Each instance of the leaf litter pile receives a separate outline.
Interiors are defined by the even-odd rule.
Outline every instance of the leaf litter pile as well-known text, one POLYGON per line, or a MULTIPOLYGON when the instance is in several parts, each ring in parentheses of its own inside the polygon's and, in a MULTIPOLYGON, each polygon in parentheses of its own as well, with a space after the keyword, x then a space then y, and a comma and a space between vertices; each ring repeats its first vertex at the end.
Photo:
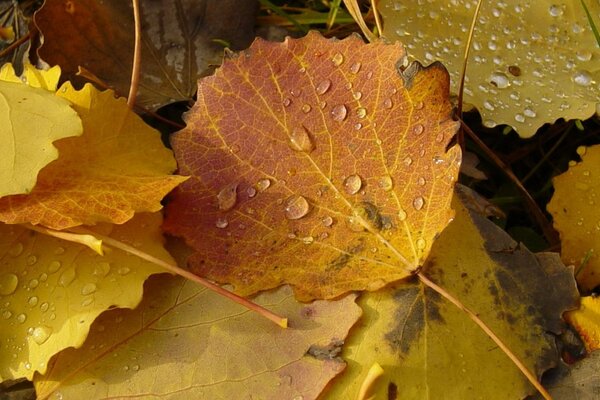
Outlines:
POLYGON ((599 167, 598 72, 600 7, 591 1, 481 3, 470 1, 417 3, 388 1, 366 4, 332 2, 176 1, 91 1, 47 0, 43 3, 0 1, 0 152, 0 397, 15 399, 143 398, 254 399, 449 399, 596 398, 600 377, 596 359, 600 341, 598 290, 600 283, 599 167), (463 98, 472 111, 454 114, 466 45, 470 45, 463 98))

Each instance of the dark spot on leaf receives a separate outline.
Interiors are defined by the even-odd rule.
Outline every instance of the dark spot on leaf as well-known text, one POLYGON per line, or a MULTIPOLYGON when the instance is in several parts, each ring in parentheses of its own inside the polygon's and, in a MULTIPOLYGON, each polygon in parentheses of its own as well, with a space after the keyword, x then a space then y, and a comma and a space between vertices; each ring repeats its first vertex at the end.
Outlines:
POLYGON ((343 359, 338 355, 341 353, 344 342, 343 340, 335 339, 325 346, 311 345, 306 354, 315 358, 319 360, 334 360, 339 362, 343 362, 343 359))
POLYGON ((387 395, 388 400, 397 400, 398 396, 398 389, 397 385, 393 382, 391 382, 388 384, 388 388, 387 395))
POLYGON ((516 77, 521 75, 522 73, 520 67, 519 67, 515 65, 512 65, 508 67, 508 69, 509 73, 516 77))
POLYGON ((308 307, 303 307, 300 313, 301 316, 308 319, 313 318, 316 313, 315 309, 313 307, 307 306, 308 307))
POLYGON ((425 324, 424 304, 419 285, 412 285, 407 287, 400 288, 394 295, 395 302, 399 305, 394 314, 396 324, 390 332, 386 333, 385 338, 388 344, 394 351, 398 351, 403 354, 407 354, 411 346, 418 338, 423 331, 425 324))

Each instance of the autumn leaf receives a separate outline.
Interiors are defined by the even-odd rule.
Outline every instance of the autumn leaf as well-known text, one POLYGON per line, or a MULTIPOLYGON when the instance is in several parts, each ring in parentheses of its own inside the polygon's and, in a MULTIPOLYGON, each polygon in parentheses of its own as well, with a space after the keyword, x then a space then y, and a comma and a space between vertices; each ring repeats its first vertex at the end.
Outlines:
POLYGON ((64 139, 54 144, 59 149, 60 157, 40 172, 36 186, 29 194, 9 196, 0 199, 0 220, 7 223, 24 223, 41 224, 54 229, 62 229, 82 224, 92 225, 99 222, 123 223, 130 219, 135 212, 156 211, 161 208, 160 200, 175 186, 186 178, 169 175, 176 167, 170 151, 163 146, 158 132, 148 126, 127 107, 124 99, 115 99, 112 91, 101 92, 88 85, 78 92, 70 84, 66 83, 59 90, 58 95, 71 102, 82 121, 84 133, 80 137, 64 139))
MULTIPOLYGON (((0 71, 0 134, 0 146, 2 153, 0 160, 0 197, 30 192, 35 184, 40 170, 58 157, 58 152, 53 143, 58 139, 81 135, 82 131, 81 121, 77 114, 70 106, 69 101, 54 94, 55 87, 44 90, 49 85, 32 80, 28 85, 17 78, 11 66, 7 64, 0 71)), ((43 81, 47 77, 51 82, 56 71, 45 72, 36 71, 43 81)), ((35 71, 30 65, 24 78, 36 76, 35 71)))
POLYGON ((313 31, 304 38, 276 44, 258 39, 247 52, 226 60, 214 76, 200 80, 197 103, 186 115, 187 127, 174 135, 172 142, 180 173, 193 177, 176 191, 167 209, 165 230, 183 238, 197 251, 189 260, 194 272, 221 282, 233 283, 239 293, 248 294, 287 283, 292 284, 299 299, 332 298, 351 290, 375 290, 390 282, 406 277, 423 263, 436 236, 443 230, 453 215, 449 204, 461 157, 458 146, 445 150, 458 126, 451 119, 447 73, 439 64, 425 69, 413 63, 400 73, 395 65, 404 55, 400 46, 377 43, 365 44, 356 35, 341 41, 328 40, 313 31))
MULTIPOLYGON (((254 35, 254 15, 257 9, 257 2, 253 0, 238 1, 234 0, 209 1, 205 0, 152 1, 140 0, 142 33, 142 52, 139 93, 137 103, 153 110, 173 101, 191 100, 196 90, 196 79, 210 72, 211 65, 218 65, 222 58, 224 45, 233 49, 241 49, 249 45, 254 35)), ((35 16, 35 23, 44 36, 44 42, 38 53, 44 60, 52 65, 60 64, 68 80, 82 82, 75 76, 81 66, 122 95, 127 94, 129 89, 134 47, 134 22, 131 2, 119 0, 107 0, 100 2, 93 0, 65 1, 61 0, 47 0, 35 16)))
POLYGON ((576 277, 581 289, 588 291, 600 284, 600 212, 596 204, 598 194, 600 190, 600 146, 593 146, 588 148, 581 146, 577 151, 583 161, 577 163, 572 161, 569 170, 553 179, 555 192, 547 207, 548 211, 552 214, 555 227, 560 234, 561 240, 561 257, 566 265, 575 265, 576 277))
MULTIPOLYGON (((559 119, 587 119, 595 113, 600 91, 598 84, 600 67, 600 51, 580 0, 568 0, 556 2, 507 0, 502 2, 483 3, 477 19, 466 73, 465 102, 475 105, 481 114, 484 125, 491 127, 500 124, 510 124, 523 138, 531 137, 545 123, 551 123, 559 119)), ((422 3, 383 0, 377 9, 381 10, 384 25, 383 35, 391 40, 401 40, 408 49, 409 54, 419 60, 440 61, 449 69, 454 92, 458 89, 468 34, 477 0, 448 1, 439 0, 422 3)), ((585 1, 591 13, 596 19, 600 14, 600 4, 596 1, 585 1)))
POLYGON ((361 314, 354 301, 355 294, 333 302, 325 301, 303 304, 295 301, 288 286, 256 297, 256 302, 290 318, 290 328, 285 330, 229 301, 188 281, 163 275, 149 279, 145 292, 150 293, 135 310, 114 310, 101 315, 92 327, 89 337, 82 348, 63 351, 55 358, 46 375, 36 377, 35 383, 39 399, 62 395, 65 400, 90 396, 95 399, 110 397, 169 397, 201 399, 229 399, 254 397, 264 399, 315 399, 329 381, 344 369, 345 363, 337 357, 345 335, 361 314))
MULTIPOLYGON (((343 356, 349 363, 348 370, 336 380, 326 399, 355 400, 369 366, 377 361, 385 370, 375 387, 376 399, 415 399, 419 398, 442 399, 519 399, 535 391, 514 364, 466 314, 432 290, 416 282, 398 284, 380 291, 363 295, 358 303, 364 310, 363 318, 346 341, 343 356)), ((530 370, 538 374, 555 365, 557 358, 554 336, 563 329, 562 312, 576 305, 578 296, 571 270, 565 267, 554 253, 533 254, 513 240, 492 222, 465 207, 470 202, 468 189, 461 187, 452 203, 457 216, 435 243, 423 272, 473 311, 493 330, 530 370)))
MULTIPOLYGON (((164 272, 162 268, 117 250, 107 249, 104 257, 83 246, 34 232, 17 225, 0 224, 0 257, 2 265, 0 272, 0 317, 3 325, 0 335, 3 350, 0 354, 0 380, 24 377, 31 380, 35 372, 45 373, 48 361, 53 355, 66 348, 81 346, 87 335, 90 325, 99 314, 111 307, 134 308, 141 300, 143 282, 149 275, 164 272)), ((163 260, 172 261, 170 255, 163 249, 160 225, 162 219, 160 214, 139 214, 125 225, 100 225, 94 230, 136 247, 163 260)))
POLYGON ((581 298, 581 305, 579 309, 569 312, 565 314, 565 319, 576 329, 585 345, 586 349, 590 352, 600 349, 600 299, 593 296, 581 298))

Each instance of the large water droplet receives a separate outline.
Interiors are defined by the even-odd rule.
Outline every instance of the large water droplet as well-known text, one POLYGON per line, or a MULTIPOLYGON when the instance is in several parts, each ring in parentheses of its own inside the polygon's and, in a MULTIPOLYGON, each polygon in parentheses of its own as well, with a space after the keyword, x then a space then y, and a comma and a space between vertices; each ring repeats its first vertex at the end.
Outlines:
POLYGON ((577 71, 572 77, 572 81, 577 85, 586 87, 591 85, 592 83, 592 78, 589 72, 584 70, 580 70, 582 71, 577 71))
POLYGON ((18 285, 18 279, 17 275, 11 273, 7 273, 0 276, 0 295, 4 295, 4 296, 12 294, 16 289, 18 285))
POLYGON ((33 340, 39 345, 41 345, 46 342, 51 335, 52 333, 52 328, 49 327, 44 325, 43 325, 36 327, 33 331, 32 336, 33 340))
POLYGON ((74 279, 75 279, 76 273, 74 269, 72 268, 68 268, 61 274, 58 281, 58 285, 64 287, 65 287, 69 286, 74 279))
POLYGON ((420 196, 417 196, 413 201, 413 206, 417 211, 422 209, 424 205, 424 198, 420 196))
POLYGON ((315 90, 318 95, 322 95, 324 94, 330 89, 331 85, 331 81, 330 79, 326 79, 322 81, 316 86, 315 90))
POLYGON ((331 112, 332 118, 336 121, 341 122, 346 119, 347 113, 347 109, 345 105, 341 104, 334 106, 331 112))
POLYGON ((259 180, 256 185, 258 190, 262 192, 270 187, 271 183, 270 179, 266 178, 259 180))
POLYGON ((387 175, 382 177, 381 177, 378 182, 380 189, 381 187, 384 191, 388 191, 392 190, 393 186, 393 181, 391 176, 387 175))
POLYGON ((305 127, 301 127, 293 130, 289 138, 289 145, 293 150, 301 152, 311 152, 315 147, 311 137, 305 127))
POLYGON ((228 185, 221 189, 217 196, 219 209, 225 211, 231 210, 235 205, 237 201, 237 189, 238 183, 233 183, 228 185))
POLYGON ((92 283, 87 283, 82 287, 81 292, 82 295, 89 295, 93 293, 97 290, 97 288, 96 284, 92 283))
POLYGON ((337 53, 333 56, 332 61, 335 66, 340 66, 344 61, 344 57, 341 53, 337 53))
POLYGON ((349 176, 344 180, 344 188, 347 193, 351 195, 353 195, 359 192, 362 186, 362 181, 359 175, 354 174, 349 176))
POLYGON ((494 72, 490 77, 490 83, 496 87, 502 89, 507 87, 511 84, 508 78, 504 73, 498 72, 494 72))
POLYGON ((227 227, 229 223, 226 217, 218 217, 215 223, 215 226, 218 228, 223 229, 227 227))
POLYGON ((285 202, 285 215, 287 219, 294 220, 299 219, 303 217, 309 213, 310 207, 308 202, 303 196, 297 195, 291 195, 285 202))

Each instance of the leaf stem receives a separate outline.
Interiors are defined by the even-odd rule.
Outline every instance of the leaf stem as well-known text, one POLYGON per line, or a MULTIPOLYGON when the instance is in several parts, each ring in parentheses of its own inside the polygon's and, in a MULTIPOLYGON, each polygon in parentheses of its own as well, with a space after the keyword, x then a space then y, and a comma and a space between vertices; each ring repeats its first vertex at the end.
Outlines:
POLYGON ((0 51, 0 58, 4 57, 17 48, 22 44, 28 40, 29 40, 31 36, 31 32, 28 32, 27 34, 21 37, 17 40, 4 49, 4 50, 0 51))
POLYGON ((127 103, 129 108, 133 108, 139 84, 139 80, 141 60, 141 28, 139 6, 139 0, 132 0, 134 19, 134 29, 135 33, 134 46, 134 53, 130 87, 127 103))
POLYGON ((79 231, 93 235, 101 239, 104 243, 155 264, 160 266, 173 273, 200 284, 209 289, 253 311, 270 320, 283 328, 287 328, 288 324, 288 320, 277 315, 265 308, 247 299, 233 293, 210 281, 194 274, 173 264, 169 263, 151 255, 141 251, 134 247, 109 237, 81 228, 74 228, 79 231))
POLYGON ((93 235, 87 234, 72 233, 68 232, 54 230, 42 227, 29 224, 22 225, 28 229, 47 235, 55 237, 64 240, 85 245, 100 255, 103 255, 102 245, 102 241, 93 235))
POLYGON ((343 0, 350 14, 354 19, 360 28, 362 32, 370 43, 376 41, 377 37, 371 32, 366 24, 365 20, 363 17, 357 0, 343 0))
POLYGON ((417 275, 421 282, 441 295, 470 317, 498 346, 511 360, 521 371, 529 381, 540 393, 546 400, 552 400, 551 396, 541 384, 536 377, 522 362, 486 324, 472 311, 463 304, 459 300, 425 276, 422 272, 418 272, 417 275))

